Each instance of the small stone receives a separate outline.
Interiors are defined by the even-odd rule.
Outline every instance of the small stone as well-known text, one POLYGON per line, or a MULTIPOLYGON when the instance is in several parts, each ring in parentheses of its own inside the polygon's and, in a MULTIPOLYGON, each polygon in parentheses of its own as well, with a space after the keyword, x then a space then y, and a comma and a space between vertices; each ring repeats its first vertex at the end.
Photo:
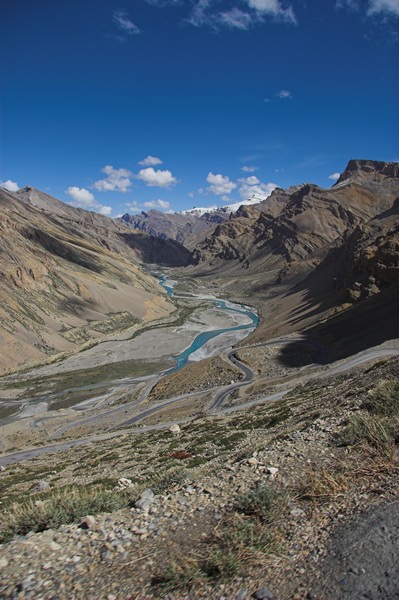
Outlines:
POLYGON ((256 457, 252 457, 250 458, 249 458, 247 462, 248 462, 249 465, 256 466, 260 463, 259 462, 256 457))
POLYGON ((177 424, 173 424, 169 429, 169 431, 173 433, 175 435, 179 434, 181 431, 181 429, 179 425, 177 424))
POLYGON ((7 567, 9 563, 7 559, 5 558, 1 558, 0 561, 0 569, 5 568, 7 567))
POLYGON ((117 484, 116 489, 121 491, 128 488, 132 487, 133 485, 132 481, 130 479, 124 478, 123 477, 119 479, 117 484))
POLYGON ((298 508, 292 508, 290 512, 291 515, 297 518, 300 517, 301 517, 304 515, 304 511, 302 509, 298 508))
POLYGON ((242 589, 244 590, 240 590, 236 595, 236 600, 246 600, 248 596, 249 592, 249 590, 247 589, 242 589))
POLYGON ((270 466, 270 467, 267 468, 268 473, 270 474, 270 478, 273 479, 275 479, 279 470, 278 468, 270 466))
POLYGON ((83 529, 94 529, 95 525, 96 525, 96 521, 95 517, 91 515, 87 515, 81 522, 79 527, 83 529))
POLYGON ((35 491, 40 492, 46 492, 50 490, 50 486, 48 482, 41 480, 41 482, 40 480, 35 488, 35 491))
POLYGON ((265 587, 262 587, 253 594, 253 598, 257 600, 272 600, 274 599, 273 595, 269 589, 265 587))
POLYGON ((155 496, 154 497, 154 493, 150 488, 146 489, 140 494, 140 499, 147 499, 154 500, 155 496))
POLYGON ((58 551, 61 549, 61 545, 56 542, 52 541, 49 545, 49 547, 53 552, 58 551))
POLYGON ((4 472, 6 469, 3 465, 0 465, 0 472, 4 472))

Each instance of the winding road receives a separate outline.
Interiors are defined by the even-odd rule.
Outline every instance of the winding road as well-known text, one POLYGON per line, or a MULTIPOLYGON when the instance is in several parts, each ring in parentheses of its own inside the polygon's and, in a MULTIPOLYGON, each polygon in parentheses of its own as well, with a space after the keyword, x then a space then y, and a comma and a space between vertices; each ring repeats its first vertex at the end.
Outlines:
MULTIPOLYGON (((174 403, 205 392, 203 390, 174 397, 146 408, 117 426, 118 431, 95 435, 23 451, 10 453, 0 457, 0 465, 4 466, 31 459, 45 453, 57 452, 78 446, 108 439, 124 434, 138 434, 157 429, 169 428, 173 423, 187 423, 195 417, 189 417, 171 422, 165 422, 154 425, 123 429, 137 423, 174 403)), ((216 392, 208 409, 211 414, 224 414, 247 409, 253 406, 278 400, 293 390, 293 385, 263 397, 225 407, 224 404, 232 392, 253 382, 256 376, 253 370, 234 356, 237 350, 230 350, 224 357, 243 372, 244 378, 238 382, 219 388, 215 388, 216 392)), ((309 374, 309 379, 322 378, 338 374, 369 361, 390 356, 399 355, 399 349, 392 347, 378 349, 374 348, 365 351, 358 355, 339 361, 327 367, 322 372, 309 374)), ((141 392, 139 399, 95 416, 86 418, 58 429, 53 435, 52 440, 62 436, 67 430, 80 424, 88 423, 121 410, 137 407, 145 401, 154 385, 159 381, 160 376, 146 385, 141 392)), ((260 346, 270 346, 283 343, 292 342, 293 338, 279 338, 281 339, 241 347, 240 349, 253 349, 260 346)), ((295 342, 303 342, 309 345, 309 340, 295 338, 295 342)), ((309 365, 310 369, 318 365, 309 365)))

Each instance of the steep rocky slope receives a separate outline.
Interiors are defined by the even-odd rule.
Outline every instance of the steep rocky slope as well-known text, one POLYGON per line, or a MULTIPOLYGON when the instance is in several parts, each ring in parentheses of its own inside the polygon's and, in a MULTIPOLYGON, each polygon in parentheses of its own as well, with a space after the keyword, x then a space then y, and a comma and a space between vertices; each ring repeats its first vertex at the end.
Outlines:
POLYGON ((184 264, 188 252, 175 242, 159 240, 157 247, 150 244, 147 234, 132 231, 106 217, 80 209, 76 209, 30 187, 13 194, 2 189, 0 196, 0 295, 0 345, 8 350, 0 354, 0 374, 33 361, 40 361, 59 352, 72 352, 78 350, 82 344, 115 331, 120 331, 140 321, 145 321, 168 314, 173 308, 167 301, 157 281, 141 272, 140 263, 147 262, 163 262, 174 265, 184 264))
POLYGON ((330 349, 331 356, 361 349, 399 334, 399 323, 396 287, 398 283, 399 164, 362 160, 352 160, 334 187, 327 190, 308 184, 292 191, 275 190, 265 202, 249 210, 245 207, 223 225, 193 251, 191 264, 184 272, 216 280, 229 293, 258 305, 263 313, 260 325, 252 337, 252 342, 312 327, 308 335, 319 337, 330 349), (266 209, 269 202, 274 202, 273 211, 266 209), (316 325, 320 320, 331 319, 324 324, 316 325))
POLYGON ((119 219, 125 224, 135 229, 142 230, 154 237, 175 240, 191 250, 192 248, 214 230, 216 226, 229 218, 230 213, 225 210, 221 209, 216 211, 204 212, 192 210, 179 213, 166 214, 156 210, 152 210, 131 215, 127 213, 119 219))
POLYGON ((351 161, 336 186, 327 190, 311 184, 306 184, 292 190, 276 190, 254 210, 244 207, 226 223, 218 226, 212 234, 194 249, 191 262, 198 270, 234 274, 239 274, 242 268, 249 268, 253 274, 272 270, 275 274, 275 283, 290 280, 310 270, 325 256, 331 245, 347 231, 391 208, 398 191, 398 166, 392 163, 390 168, 381 168, 381 163, 370 161, 351 161))

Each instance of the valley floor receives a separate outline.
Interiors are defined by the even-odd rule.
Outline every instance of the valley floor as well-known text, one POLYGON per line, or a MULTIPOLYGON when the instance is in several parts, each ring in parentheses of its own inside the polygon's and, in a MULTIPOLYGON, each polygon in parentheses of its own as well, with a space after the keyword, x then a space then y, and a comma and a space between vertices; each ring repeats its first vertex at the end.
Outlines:
POLYGON ((171 600, 273 598, 281 600, 330 600, 364 598, 391 600, 399 590, 396 559, 399 524, 399 466, 397 444, 399 437, 399 340, 392 340, 335 363, 324 364, 324 346, 306 336, 293 334, 230 349, 237 341, 237 331, 215 339, 207 347, 209 358, 195 362, 175 373, 165 374, 173 355, 187 346, 199 331, 243 324, 247 317, 218 310, 206 304, 206 289, 194 301, 179 300, 179 314, 129 339, 129 332, 66 361, 3 379, 2 450, 0 461, 0 492, 3 512, 0 523, 0 598, 119 600, 167 597, 171 600), (25 404, 17 419, 11 413, 25 404))

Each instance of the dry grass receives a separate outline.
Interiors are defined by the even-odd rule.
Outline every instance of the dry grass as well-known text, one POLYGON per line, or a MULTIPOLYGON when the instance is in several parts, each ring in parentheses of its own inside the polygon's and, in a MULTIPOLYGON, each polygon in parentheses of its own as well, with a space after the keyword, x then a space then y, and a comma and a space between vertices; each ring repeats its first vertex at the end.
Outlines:
POLYGON ((81 521, 88 514, 96 514, 104 512, 111 512, 127 506, 132 496, 132 491, 126 492, 119 492, 100 485, 91 487, 81 486, 69 486, 30 498, 26 502, 12 504, 1 516, 0 525, 0 542, 3 543, 9 540, 15 535, 24 535, 31 531, 38 532, 59 527, 64 524, 81 521))
POLYGON ((277 552, 280 538, 280 523, 287 505, 287 496, 274 485, 263 485, 242 496, 238 499, 235 507, 237 512, 229 512, 217 526, 211 536, 205 540, 205 546, 201 553, 194 556, 182 556, 179 561, 167 566, 164 572, 153 581, 154 586, 160 587, 163 592, 172 592, 180 590, 191 591, 201 584, 213 581, 227 581, 232 577, 243 574, 251 567, 257 566, 261 567, 271 553, 277 552))

